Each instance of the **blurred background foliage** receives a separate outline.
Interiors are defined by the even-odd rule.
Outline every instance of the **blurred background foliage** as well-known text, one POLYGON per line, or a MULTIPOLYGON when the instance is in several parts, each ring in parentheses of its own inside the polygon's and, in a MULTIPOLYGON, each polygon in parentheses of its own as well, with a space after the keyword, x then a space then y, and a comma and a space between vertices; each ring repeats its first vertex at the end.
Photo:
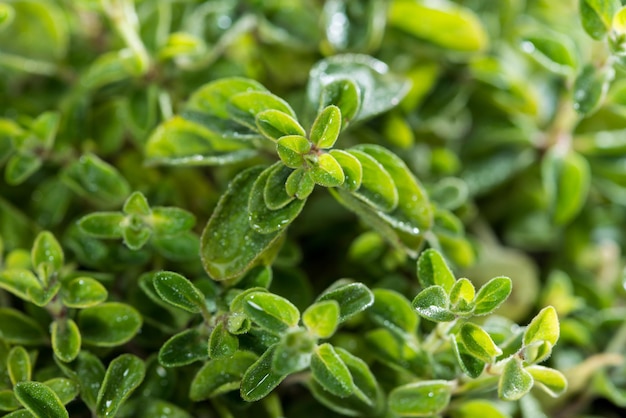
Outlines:
MULTIPOLYGON (((41 229, 53 231, 75 268, 97 271, 114 299, 126 301, 140 308, 145 324, 132 349, 145 354, 159 346, 169 334, 159 326, 159 312, 139 290, 138 279, 146 271, 168 269, 196 278, 204 274, 198 258, 198 235, 233 176, 244 168, 269 159, 265 156, 217 167, 146 166, 144 146, 155 128, 180 110, 189 96, 203 84, 229 75, 253 78, 288 101, 300 116, 307 113, 306 87, 310 69, 321 59, 342 53, 364 53, 376 58, 413 82, 409 93, 396 108, 352 127, 341 135, 342 146, 369 143, 379 144, 399 154, 428 190, 437 208, 429 245, 442 250, 460 277, 469 277, 479 286, 494 276, 507 275, 513 280, 513 294, 498 314, 524 324, 541 306, 554 305, 561 320, 561 340, 549 361, 569 377, 570 387, 564 397, 546 402, 554 417, 623 416, 626 406, 626 277, 624 271, 626 200, 626 20, 619 1, 529 0, 478 1, 346 0, 166 0, 7 0, 0 2, 0 184, 0 264, 16 266, 41 229), (132 190, 143 192, 152 206, 177 206, 194 213, 198 224, 182 241, 155 240, 139 251, 83 235, 74 222, 89 212, 119 209, 132 190)), ((338 277, 353 277, 369 285, 415 295, 414 261, 387 243, 324 193, 314 193, 300 217, 291 226, 284 246, 275 262, 271 289, 303 309, 315 296, 338 277)), ((294 389, 285 403, 286 416, 312 414, 308 396, 294 389)), ((37 310, 1 292, 0 306, 16 306, 39 318, 37 310)), ((539 417, 535 397, 521 405, 521 416, 539 417)), ((177 399, 174 377, 160 389, 177 399)), ((345 344, 359 344, 358 338, 347 336, 345 344)), ((171 372, 184 381, 186 370, 171 372)))

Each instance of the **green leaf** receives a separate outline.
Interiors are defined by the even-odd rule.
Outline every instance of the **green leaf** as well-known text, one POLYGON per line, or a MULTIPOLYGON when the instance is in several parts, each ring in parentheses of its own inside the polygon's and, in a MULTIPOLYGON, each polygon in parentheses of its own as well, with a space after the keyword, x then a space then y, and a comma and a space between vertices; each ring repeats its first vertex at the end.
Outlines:
POLYGON ((292 327, 296 326, 300 318, 300 314, 297 308, 290 302, 286 299, 272 293, 260 292, 255 292, 247 295, 244 300, 244 311, 249 318, 258 325, 267 330, 274 333, 280 333, 292 327))
POLYGON ((195 216, 191 213, 185 210, 175 207, 156 207, 152 209, 151 215, 149 218, 149 222, 155 234, 162 237, 165 236, 175 236, 191 229, 195 223, 195 216))
POLYGON ((8 374, 11 382, 14 386, 19 382, 31 380, 32 372, 32 368, 31 359, 28 352, 23 346, 14 346, 9 352, 7 358, 7 364, 8 374))
POLYGON ((611 24, 613 31, 620 35, 624 35, 626 32, 626 7, 622 7, 614 14, 611 24))
POLYGON ((81 332, 83 343, 100 347, 111 347, 120 345, 125 343, 132 339, 139 330, 142 324, 142 318, 138 311, 134 308, 126 304, 115 302, 108 302, 81 310, 78 315, 78 325, 81 332))
POLYGON ((399 198, 398 195, 398 190, 391 176, 379 162, 375 158, 364 152, 356 149, 347 150, 353 156, 358 159, 362 166, 363 173, 361 186, 354 192, 354 195, 368 204, 383 212, 390 212, 397 207, 399 198))
POLYGON ((368 348, 376 358, 384 364, 402 372, 408 371, 417 376, 424 376, 432 373, 432 361, 430 354, 417 345, 413 339, 405 334, 401 335, 386 328, 381 328, 368 332, 365 336, 365 340, 368 348))
POLYGON ((478 378, 483 373, 486 364, 469 352, 469 351, 458 337, 452 337, 450 340, 456 359, 463 373, 474 379, 478 378))
POLYGON ((339 323, 340 315, 340 305, 334 300, 327 300, 314 303, 305 310, 302 316, 303 323, 311 333, 320 338, 330 338, 335 332, 339 323))
POLYGON ((557 370, 550 368, 537 365, 532 365, 525 369, 532 377, 535 384, 541 388, 552 397, 557 397, 563 394, 567 389, 567 380, 563 374, 557 370))
POLYGON ((145 363, 139 358, 130 354, 122 354, 116 358, 110 363, 99 391, 97 401, 95 413, 98 418, 115 417, 119 408, 124 402, 141 383, 145 375, 145 363))
POLYGON ((337 187, 342 185, 345 179, 344 173, 342 168, 335 158, 330 153, 324 153, 317 156, 317 160, 310 170, 309 173, 311 177, 315 182, 315 183, 325 187, 337 187))
POLYGON ((222 357, 210 360, 197 372, 192 381, 189 392, 189 398, 193 401, 197 402, 234 390, 239 389, 240 383, 245 373, 257 360, 257 356, 250 352, 244 351, 237 351, 230 357, 222 357))
POLYGON ((7 183, 14 186, 22 183, 34 174, 42 165, 42 159, 38 156, 27 154, 18 153, 10 157, 5 168, 5 179, 7 183))
POLYGON ((95 90, 106 85, 122 81, 140 74, 142 70, 137 55, 129 53, 127 49, 107 52, 100 55, 94 60, 86 71, 82 75, 80 82, 81 86, 88 90, 95 90))
POLYGON ((485 400, 472 400, 461 403, 461 405, 453 410, 451 416, 454 418, 473 418, 477 417, 488 418, 510 418, 510 416, 500 411, 500 409, 492 402, 485 400))
POLYGON ((89 277, 78 277, 62 283, 60 294, 64 305, 70 308, 85 308, 97 305, 103 302, 107 299, 108 293, 105 287, 97 280, 89 277))
POLYGON ((475 307, 473 313, 476 315, 485 315, 490 313, 497 309, 508 297, 510 295, 512 288, 512 281, 507 277, 496 277, 484 284, 479 290, 475 298, 475 307))
POLYGON ((0 392, 0 411, 12 411, 17 409, 21 407, 20 403, 16 397, 13 391, 9 389, 2 389, 0 392))
POLYGON ((615 70, 611 67, 597 69, 594 65, 589 64, 583 68, 581 72, 575 80, 573 97, 574 101, 574 109, 583 116, 588 115, 596 111, 602 104, 611 83, 615 76, 615 70))
POLYGON ((521 361, 516 358, 512 358, 508 360, 500 377, 498 387, 498 394, 501 399, 509 401, 514 401, 519 399, 529 392, 533 385, 533 378, 531 374, 523 368, 521 361))
POLYGON ((344 128, 347 121, 363 120, 382 113, 396 106, 408 92, 410 88, 410 82, 406 79, 392 74, 386 64, 367 55, 355 54, 332 55, 316 63, 309 72, 309 82, 307 86, 307 97, 313 108, 322 109, 329 105, 336 105, 341 110, 344 123, 344 128))
POLYGON ((144 195, 140 192, 133 192, 126 200, 123 206, 123 212, 128 215, 148 216, 151 212, 149 204, 147 200, 144 195))
POLYGON ((44 344, 47 339, 47 335, 41 327, 35 320, 19 311, 11 308, 0 308, 0 339, 11 344, 36 345, 44 344))
POLYGON ((565 75, 570 75, 577 67, 577 61, 575 56, 572 52, 575 48, 568 38, 542 33, 542 34, 523 36, 521 48, 547 69, 555 73, 565 75))
POLYGON ((587 159, 574 151, 563 155, 558 149, 552 148, 545 155, 542 161, 542 172, 544 187, 551 206, 552 217, 557 225, 564 225, 572 221, 581 210, 586 202, 591 182, 591 171, 587 159))
POLYGON ((306 132, 294 117, 282 111, 274 109, 270 109, 261 112, 256 115, 256 125, 258 130, 269 139, 275 141, 284 136, 296 135, 299 136, 305 136, 306 132))
POLYGON ((240 391, 242 399, 248 402, 253 402, 261 399, 268 395, 286 376, 274 372, 272 368, 272 362, 276 348, 276 344, 267 349, 263 355, 253 364, 247 370, 243 376, 241 382, 240 391))
POLYGON ((26 409, 19 409, 4 416, 4 417, 9 418, 38 418, 38 417, 34 415, 29 411, 26 409))
POLYGON ((24 300, 34 302, 35 300, 40 301, 44 294, 44 290, 41 283, 31 271, 23 269, 12 269, 10 268, 0 272, 0 288, 4 289, 24 300))
POLYGON ((36 417, 56 418, 59 417, 69 417, 68 413, 60 399, 51 388, 44 384, 39 382, 20 382, 14 387, 15 394, 22 405, 36 417))
POLYGON ((203 360, 207 358, 209 349, 207 336, 200 333, 197 329, 191 328, 174 335, 161 346, 158 356, 159 363, 166 367, 178 367, 190 364, 194 362, 203 360))
POLYGON ((211 359, 222 357, 229 357, 235 353, 239 346, 239 341, 237 337, 229 332, 224 322, 219 322, 212 331, 208 342, 208 355, 211 359))
POLYGON ((452 387, 447 381, 441 380, 430 380, 405 385, 397 387, 390 392, 388 401, 390 409, 393 413, 404 416, 428 417, 439 413, 445 409, 449 404, 452 392, 452 387))
POLYGON ((621 6, 619 0, 580 0, 579 5, 580 15, 583 27, 588 34, 593 38, 597 40, 602 40, 605 36, 611 27, 612 20, 614 15, 621 6))
POLYGON ((368 287, 361 283, 347 283, 343 280, 337 282, 322 293, 317 300, 318 302, 332 300, 336 301, 339 305, 340 311, 340 322, 344 322, 351 317, 369 308, 374 302, 374 295, 368 287))
POLYGON ((272 109, 283 112, 296 119, 296 114, 286 101, 277 96, 266 91, 245 91, 247 92, 238 93, 230 97, 228 109, 230 116, 240 123, 254 130, 257 130, 256 117, 261 112, 272 109))
POLYGON ((160 297, 165 301, 172 305, 191 313, 198 313, 205 309, 205 299, 204 294, 191 283, 188 279, 177 273, 165 271, 157 272, 153 281, 154 288, 160 297))
POLYGON ((304 164, 304 154, 308 154, 311 149, 311 144, 306 137, 298 135, 288 135, 280 138, 276 144, 276 150, 281 160, 287 167, 294 168, 298 168, 304 164))
POLYGON ((55 273, 59 273, 64 264, 64 256, 62 248, 52 233, 43 230, 36 238, 31 252, 33 268, 48 281, 49 276, 55 273))
POLYGON ((325 108, 331 105, 337 106, 340 110, 342 118, 342 129, 346 127, 350 121, 354 119, 360 110, 361 104, 361 92, 359 86, 354 82, 347 78, 343 79, 336 79, 329 83, 323 85, 321 93, 321 98, 319 99, 320 109, 325 108))
POLYGON ((265 189, 267 188, 268 181, 275 168, 281 163, 276 163, 276 166, 271 166, 264 170, 258 177, 254 183, 250 192, 248 203, 249 222, 252 229, 261 234, 272 234, 284 230, 300 213, 305 204, 304 200, 297 199, 291 200, 288 204, 281 208, 276 210, 271 210, 265 202, 265 189))
POLYGON ((71 319, 66 318, 64 319, 56 319, 51 325, 51 334, 52 348, 55 355, 63 362, 72 362, 77 356, 81 347, 81 336, 77 324, 71 319))
POLYGON ((315 187, 315 183, 308 170, 302 168, 298 168, 291 173, 285 183, 285 188, 288 195, 293 196, 301 200, 305 199, 311 194, 315 187))
POLYGON ((129 215, 125 220, 122 231, 123 242, 128 248, 135 251, 141 249, 148 241, 152 235, 152 231, 149 226, 145 223, 144 219, 135 215, 129 215))
POLYGON ((78 225, 82 231, 92 236, 99 238, 113 239, 122 238, 123 230, 123 223, 126 217, 121 212, 96 212, 84 216, 78 221, 78 225))
POLYGON ((462 278, 455 282, 450 292, 450 296, 451 310, 457 314, 467 314, 473 311, 475 306, 474 301, 475 293, 475 289, 472 283, 468 279, 462 278))
POLYGON ((417 274, 421 287, 426 288, 435 285, 441 286, 448 295, 451 292, 456 280, 448 265, 440 252, 434 249, 426 249, 420 256, 417 262, 417 274))
POLYGON ((159 125, 148 140, 145 147, 147 162, 151 164, 162 164, 182 166, 206 166, 230 164, 247 160, 257 155, 257 151, 251 148, 250 143, 243 138, 238 138, 236 133, 225 134, 218 131, 216 127, 210 127, 179 116, 175 116, 159 125))
POLYGON ((288 375, 306 369, 310 364, 311 355, 316 345, 316 338, 303 328, 299 327, 288 331, 282 337, 280 342, 276 345, 276 349, 272 361, 272 370, 276 373, 282 375, 288 375))
POLYGON ((225 119, 229 117, 228 106, 229 108, 229 99, 236 94, 249 91, 267 91, 262 85, 255 80, 237 77, 229 77, 220 79, 206 84, 195 92, 190 98, 187 104, 188 108, 210 114, 214 115, 220 118, 225 119))
POLYGON ((410 303, 404 296, 395 291, 387 289, 374 289, 373 292, 375 300, 373 305, 368 311, 369 316, 379 325, 398 333, 402 333, 413 334, 416 330, 419 320, 410 303))
POLYGON ((294 194, 289 195, 286 188, 286 183, 293 170, 287 167, 282 162, 276 162, 272 167, 263 191, 263 195, 264 201, 268 209, 273 210, 277 210, 282 208, 289 204, 294 198, 294 194))
POLYGON ((130 193, 130 187, 127 181, 116 169, 93 154, 85 154, 76 161, 69 165, 62 173, 61 178, 68 187, 81 196, 98 204, 103 207, 113 207, 122 204, 130 193))
POLYGON ((530 345, 536 342, 544 341, 549 343, 553 346, 555 345, 559 337, 559 322, 557 313, 553 306, 549 306, 544 308, 533 318, 531 322, 526 328, 523 338, 523 345, 530 345))
POLYGON ((75 375, 80 387, 80 397, 91 410, 95 410, 99 390, 105 375, 105 367, 97 356, 85 350, 79 352, 74 364, 75 375))
POLYGON ((313 353, 310 366, 313 378, 326 390, 336 396, 342 397, 346 397, 352 394, 355 388, 350 371, 341 358, 335 351, 332 345, 325 343, 315 348, 313 353))
POLYGON ((502 350, 494 343, 490 335, 483 329, 479 326, 472 323, 465 323, 462 327, 459 334, 462 341, 465 347, 469 353, 482 361, 486 363, 493 363, 496 357, 500 356, 502 354, 502 350))
POLYGON ((219 202, 204 230, 201 240, 201 256, 203 265, 208 274, 215 280, 224 280, 241 275, 254 265, 264 254, 271 250, 272 246, 280 236, 280 231, 267 234, 258 233, 251 227, 248 217, 247 207, 251 189, 256 179, 262 171, 262 167, 254 167, 239 174, 231 183, 228 189, 219 202))
POLYGON ((343 171, 345 180, 342 185, 349 191, 355 191, 362 185, 363 171, 361 162, 354 156, 346 151, 334 149, 328 153, 339 163, 343 171))
POLYGON ((441 322, 448 322, 454 320, 455 316, 449 309, 449 298, 444 288, 438 285, 433 285, 421 291, 414 299, 412 303, 413 307, 417 310, 418 314, 423 317, 432 321, 441 322))
POLYGON ((336 105, 329 105, 322 110, 317 116, 311 128, 310 137, 311 142, 318 148, 323 149, 333 148, 341 130, 342 120, 341 110, 336 105))
POLYGON ((50 388, 57 396, 64 406, 73 400, 74 400, 79 393, 80 389, 78 384, 72 380, 65 378, 58 377, 45 381, 44 384, 50 388))
POLYGON ((412 35, 446 49, 464 52, 474 52, 486 49, 488 42, 488 35, 479 18, 469 9, 448 1, 440 1, 433 3, 428 2, 422 3, 410 0, 395 0, 390 7, 388 14, 388 25, 400 29, 412 35), (413 16, 420 16, 421 25, 414 25, 413 16))

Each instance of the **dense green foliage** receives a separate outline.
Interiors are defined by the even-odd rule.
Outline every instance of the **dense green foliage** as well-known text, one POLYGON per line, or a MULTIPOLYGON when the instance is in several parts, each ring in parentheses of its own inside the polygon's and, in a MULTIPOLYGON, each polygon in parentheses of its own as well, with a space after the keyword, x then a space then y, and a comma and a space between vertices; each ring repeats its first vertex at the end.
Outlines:
POLYGON ((0 416, 15 417, 385 417, 513 418, 623 416, 626 403, 626 290, 624 249, 626 242, 626 9, 619 0, 325 0, 0 0, 0 416))

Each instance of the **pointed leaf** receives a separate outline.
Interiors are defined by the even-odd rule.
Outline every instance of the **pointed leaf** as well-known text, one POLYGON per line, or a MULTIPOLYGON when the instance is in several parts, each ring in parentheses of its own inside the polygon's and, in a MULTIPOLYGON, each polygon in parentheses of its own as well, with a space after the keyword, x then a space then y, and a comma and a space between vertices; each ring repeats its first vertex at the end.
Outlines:
POLYGON ((456 280, 453 274, 441 253, 433 249, 428 249, 421 254, 417 263, 417 274, 420 284, 424 289, 434 285, 442 286, 446 293, 450 293, 454 285, 456 280))
POLYGON ((361 186, 354 192, 354 195, 370 205, 383 212, 389 212, 396 208, 398 204, 398 190, 390 174, 385 170, 381 164, 368 154, 359 150, 352 149, 348 151, 352 156, 357 158, 361 164, 363 173, 361 186))
POLYGON ((361 186, 363 175, 363 170, 361 162, 354 156, 346 151, 334 149, 330 151, 330 155, 334 157, 341 167, 343 171, 345 179, 343 186, 350 191, 355 191, 361 186))
POLYGON ((78 222, 78 225, 83 232, 98 238, 107 238, 112 239, 121 238, 123 233, 123 223, 126 218, 121 212, 95 212, 82 217, 78 222))
POLYGON ((363 311, 369 307, 374 303, 374 296, 370 289, 362 283, 347 283, 339 281, 323 292, 317 299, 318 302, 322 301, 333 300, 339 304, 340 312, 340 322, 344 322, 351 317, 363 311))
POLYGON ((322 149, 332 148, 334 145, 339 135, 341 129, 342 117, 340 109, 337 106, 331 105, 324 108, 317 116, 311 128, 310 139, 313 144, 322 149))
POLYGON ((450 292, 450 302, 452 311, 458 314, 467 314, 473 311, 474 307, 475 289, 472 283, 468 279, 462 278, 455 282, 450 292))
POLYGON ((10 157, 6 165, 5 172, 5 179, 7 183, 14 186, 22 183, 34 174, 42 165, 42 159, 38 156, 27 154, 15 154, 10 157))
POLYGON ((271 210, 277 210, 283 208, 293 200, 295 196, 287 194, 286 183, 293 170, 287 167, 280 162, 278 162, 273 165, 264 188, 263 193, 264 201, 267 207, 271 210))
POLYGON ((263 170, 260 166, 241 172, 231 183, 228 189, 219 202, 204 230, 201 240, 201 256, 203 265, 208 274, 215 280, 223 280, 239 276, 249 269, 277 241, 280 235, 280 230, 267 234, 262 234, 255 231, 250 224, 247 209, 250 192, 256 179, 263 170))
POLYGON ((464 373, 474 379, 478 378, 484 371, 486 363, 477 358, 469 352, 469 351, 458 337, 454 337, 450 339, 452 347, 458 363, 464 373))
POLYGON ((290 302, 286 299, 271 293, 259 292, 255 292, 247 295, 244 301, 244 311, 249 318, 258 325, 267 330, 274 333, 280 333, 292 327, 296 326, 300 318, 300 314, 297 308, 290 302))
POLYGON ((241 396, 245 401, 251 402, 259 400, 268 395, 285 377, 273 371, 272 366, 272 361, 276 347, 275 345, 268 348, 262 356, 253 364, 246 371, 242 378, 240 390, 241 396))
POLYGON ((294 117, 282 111, 274 109, 270 109, 261 112, 256 115, 256 126, 261 133, 269 139, 275 141, 284 136, 294 135, 305 136, 306 132, 294 117))
POLYGON ((475 298, 475 304, 474 315, 484 315, 492 312, 495 310, 507 299, 511 292, 512 288, 512 281, 507 277, 496 277, 489 281, 480 288, 475 298))
POLYGON ((208 356, 213 359, 221 357, 230 357, 236 352, 239 346, 239 341, 237 337, 229 332, 224 322, 220 322, 215 327, 211 333, 208 344, 208 356))
POLYGON ((533 319, 524 332, 523 341, 524 345, 529 345, 536 342, 545 341, 554 346, 559 338, 559 322, 557 313, 553 306, 548 306, 541 310, 533 319))
POLYGON ((498 392, 499 397, 504 400, 511 401, 517 400, 529 392, 533 385, 533 377, 523 367, 521 361, 516 358, 511 358, 506 364, 502 374, 499 379, 498 392))
POLYGON ((389 405, 392 412, 401 416, 420 416, 427 417, 437 414, 445 409, 449 404, 452 392, 452 388, 448 382, 441 380, 431 380, 400 386, 392 390, 389 396, 389 405))
POLYGON ((488 333, 479 326, 471 323, 465 323, 461 329, 459 334, 464 345, 468 352, 485 363, 493 363, 496 357, 501 355, 502 351, 493 341, 488 333))
POLYGON ((20 382, 14 387, 15 394, 21 404, 36 417, 57 418, 69 417, 68 413, 61 401, 51 388, 40 382, 20 382))
POLYGON ((97 305, 105 301, 108 297, 108 293, 105 287, 97 280, 89 277, 78 277, 67 282, 63 282, 60 293, 64 305, 71 308, 85 308, 97 305))
POLYGON ((349 370, 341 358, 330 344, 324 343, 316 348, 311 358, 311 362, 310 366, 313 378, 326 390, 335 395, 341 397, 346 397, 350 395, 354 392, 354 383, 349 370))
POLYGON ((236 351, 232 357, 223 357, 209 360, 195 375, 191 383, 189 394, 191 400, 196 402, 216 396, 239 388, 243 375, 254 363, 257 359, 257 356, 250 352, 244 351, 236 351))
POLYGON ((438 285, 434 285, 422 290, 414 299, 412 303, 413 307, 417 310, 418 314, 423 317, 432 321, 441 322, 448 322, 454 320, 455 316, 449 309, 449 302, 448 295, 442 287, 438 285))
POLYGON ((142 324, 142 317, 134 308, 126 304, 115 302, 108 302, 81 310, 78 315, 78 324, 82 337, 82 341, 86 344, 102 347, 111 347, 123 344, 133 338, 140 328, 142 324))
POLYGON ((75 322, 71 319, 65 318, 67 319, 58 319, 51 324, 51 337, 53 352, 62 362, 72 362, 77 356, 81 347, 81 337, 79 329, 75 322))
POLYGON ((611 26, 611 23, 614 15, 621 6, 619 0, 580 0, 579 3, 580 16, 582 21, 582 25, 586 32, 593 38, 597 40, 600 40, 604 38, 611 26))
POLYGON ((165 301, 172 305, 189 312, 194 313, 198 313, 205 309, 205 298, 203 293, 187 279, 181 275, 173 272, 162 271, 155 274, 153 282, 154 288, 160 297, 165 301))
POLYGON ((0 271, 0 288, 4 289, 24 300, 29 301, 34 301, 43 298, 44 290, 41 283, 31 271, 24 269, 13 269, 9 268, 2 271, 0 271))
POLYGON ((557 397, 563 394, 567 389, 567 381, 564 375, 557 370, 546 367, 536 365, 532 365, 525 369, 533 378, 535 384, 539 386, 552 397, 557 397))
POLYGON ((111 361, 107 370, 98 394, 96 408, 95 412, 98 418, 115 417, 119 408, 124 402, 141 383, 145 375, 145 363, 139 358, 130 354, 123 354, 111 361))
POLYGON ((35 241, 31 252, 32 258, 32 264, 37 272, 44 272, 48 275, 60 271, 64 264, 64 256, 62 248, 54 236, 54 235, 47 231, 39 233, 35 241))
POLYGON ((334 157, 328 153, 318 155, 317 161, 309 171, 311 178, 318 184, 325 187, 337 187, 342 185, 345 179, 344 173, 342 168, 334 157))
POLYGON ((132 215, 146 216, 150 215, 151 211, 147 200, 144 195, 140 192, 134 192, 127 198, 124 204, 123 208, 123 212, 128 215, 134 214, 132 215))
POLYGON ((340 305, 334 300, 327 300, 314 303, 305 310, 302 316, 302 320, 307 329, 319 338, 328 338, 333 335, 339 323, 340 311, 340 305))
POLYGON ((569 40, 570 38, 553 36, 542 34, 523 36, 522 45, 522 50, 526 52, 538 62, 549 70, 555 73, 565 75, 570 75, 577 68, 577 61, 575 55, 571 52, 576 50, 569 40))

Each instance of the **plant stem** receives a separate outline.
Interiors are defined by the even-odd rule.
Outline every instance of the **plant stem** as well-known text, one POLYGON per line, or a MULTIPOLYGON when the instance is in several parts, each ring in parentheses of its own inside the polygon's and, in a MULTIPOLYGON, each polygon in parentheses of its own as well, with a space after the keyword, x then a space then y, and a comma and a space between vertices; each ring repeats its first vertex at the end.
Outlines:
POLYGON ((16 55, 0 52, 0 65, 18 70, 19 71, 46 76, 53 76, 58 74, 58 69, 57 65, 48 62, 36 60, 16 55))

